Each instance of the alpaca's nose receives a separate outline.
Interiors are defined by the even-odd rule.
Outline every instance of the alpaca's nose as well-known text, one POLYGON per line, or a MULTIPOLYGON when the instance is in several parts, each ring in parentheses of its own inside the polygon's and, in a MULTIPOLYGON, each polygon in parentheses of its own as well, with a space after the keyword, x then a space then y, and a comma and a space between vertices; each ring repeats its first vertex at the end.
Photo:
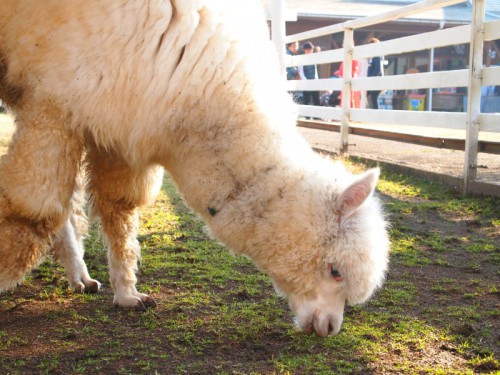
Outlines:
POLYGON ((342 322, 342 320, 339 320, 335 315, 327 314, 329 315, 319 314, 315 314, 313 318, 312 326, 314 327, 314 330, 317 335, 322 337, 326 337, 333 334, 337 334, 340 330, 342 322))
POLYGON ((340 331, 343 319, 345 302, 344 292, 324 296, 319 294, 313 295, 314 298, 306 299, 302 296, 298 297, 294 295, 290 295, 290 306, 293 312, 296 314, 295 321, 296 326, 300 332, 308 334, 316 333, 318 336, 325 337, 336 334, 340 331))

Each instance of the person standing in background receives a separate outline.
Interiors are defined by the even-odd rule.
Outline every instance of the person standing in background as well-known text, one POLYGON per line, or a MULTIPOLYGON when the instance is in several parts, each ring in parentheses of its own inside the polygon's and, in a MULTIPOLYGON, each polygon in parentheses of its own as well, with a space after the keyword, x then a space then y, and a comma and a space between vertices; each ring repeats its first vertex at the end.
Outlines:
MULTIPOLYGON (((287 80, 295 80, 299 79, 298 68, 295 66, 291 66, 286 68, 286 72, 287 80)), ((297 55, 298 49, 298 42, 291 42, 286 45, 286 55, 293 56, 297 55)), ((291 91, 290 94, 293 98, 294 102, 298 103, 302 103, 302 92, 298 91, 291 91)))
MULTIPOLYGON (((297 54, 298 48, 298 42, 291 42, 286 45, 286 54, 290 56, 294 56, 297 54)), ((298 68, 294 66, 292 66, 286 68, 287 78, 287 80, 293 80, 297 79, 298 75, 298 68)))
MULTIPOLYGON (((383 62, 384 58, 378 57, 372 57, 369 61, 368 69, 367 74, 368 77, 372 77, 383 76, 383 62)), ((370 108, 374 109, 378 109, 378 105, 377 100, 379 95, 381 91, 379 90, 367 91, 367 96, 369 100, 370 108)), ((381 42, 376 38, 371 38, 369 43, 376 43, 381 42)))
MULTIPOLYGON (((315 64, 311 65, 299 66, 299 75, 301 80, 309 80, 318 78, 318 73, 317 68, 315 64)), ((312 100, 312 105, 319 106, 320 104, 319 91, 303 91, 304 100, 304 104, 308 106, 312 100)), ((310 42, 306 42, 303 47, 304 53, 306 54, 310 54, 314 52, 314 45, 310 42)))

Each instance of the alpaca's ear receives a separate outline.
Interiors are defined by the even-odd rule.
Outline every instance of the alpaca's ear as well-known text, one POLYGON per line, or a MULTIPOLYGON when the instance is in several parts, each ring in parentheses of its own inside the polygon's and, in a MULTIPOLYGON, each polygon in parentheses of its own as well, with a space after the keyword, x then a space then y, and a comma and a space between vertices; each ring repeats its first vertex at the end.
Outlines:
POLYGON ((341 222, 351 216, 372 193, 376 186, 380 172, 379 168, 373 168, 359 177, 348 187, 342 192, 337 202, 336 211, 339 215, 339 221, 341 222))

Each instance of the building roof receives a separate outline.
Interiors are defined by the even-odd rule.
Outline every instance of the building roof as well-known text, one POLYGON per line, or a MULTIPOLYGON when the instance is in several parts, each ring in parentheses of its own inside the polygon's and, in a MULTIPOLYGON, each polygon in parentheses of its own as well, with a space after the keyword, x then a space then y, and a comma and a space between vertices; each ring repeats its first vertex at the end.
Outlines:
MULTIPOLYGON (((287 11, 295 13, 299 18, 322 18, 326 19, 330 18, 338 20, 347 20, 376 15, 418 2, 417 0, 306 0, 285 0, 287 11)), ((421 13, 401 20, 405 22, 432 23, 439 23, 444 21, 449 24, 465 24, 470 22, 472 11, 472 0, 468 1, 441 9, 421 13)), ((486 20, 488 21, 500 19, 500 0, 486 0, 486 20)))

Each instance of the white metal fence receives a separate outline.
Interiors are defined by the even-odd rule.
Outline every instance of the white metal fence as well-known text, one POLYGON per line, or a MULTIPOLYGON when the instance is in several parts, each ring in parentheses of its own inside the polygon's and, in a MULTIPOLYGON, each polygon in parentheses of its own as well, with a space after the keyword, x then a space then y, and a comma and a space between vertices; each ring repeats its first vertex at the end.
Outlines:
POLYGON ((481 87, 492 85, 500 85, 500 67, 483 67, 483 42, 500 39, 500 21, 484 22, 485 0, 474 0, 471 24, 366 45, 354 46, 353 39, 354 31, 361 28, 398 19, 419 13, 460 3, 465 0, 427 0, 376 16, 358 19, 289 36, 285 36, 284 9, 284 0, 273 0, 272 25, 273 40, 280 52, 284 71, 285 67, 343 62, 344 72, 342 79, 288 80, 288 90, 293 91, 329 90, 342 91, 342 98, 351 98, 351 91, 386 90, 404 90, 455 87, 467 87, 467 104, 466 111, 461 113, 449 112, 363 109, 350 108, 351 100, 343 100, 340 108, 299 105, 299 115, 340 121, 341 144, 339 145, 341 152, 347 151, 349 128, 350 124, 355 123, 367 124, 378 123, 465 130, 464 192, 468 191, 471 185, 476 179, 479 132, 489 132, 500 133, 500 113, 493 114, 481 113, 481 87), (390 76, 351 78, 351 61, 380 56, 385 56, 461 44, 470 44, 469 69, 390 76), (293 56, 285 55, 285 43, 306 40, 335 33, 343 33, 343 48, 316 53, 293 56))

